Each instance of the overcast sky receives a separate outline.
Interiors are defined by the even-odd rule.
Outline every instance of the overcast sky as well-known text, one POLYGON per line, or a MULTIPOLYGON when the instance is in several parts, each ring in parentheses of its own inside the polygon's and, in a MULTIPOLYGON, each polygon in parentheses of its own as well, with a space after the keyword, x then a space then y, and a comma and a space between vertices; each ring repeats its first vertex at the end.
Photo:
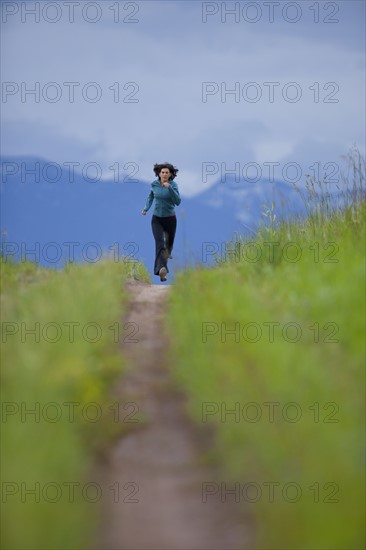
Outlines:
POLYGON ((365 1, 312 2, 202 2, 196 1, 79 2, 22 2, 2 2, 2 155, 35 155, 56 162, 100 163, 103 178, 114 176, 110 166, 138 165, 137 177, 147 181, 154 179, 152 164, 167 161, 181 169, 177 179, 183 196, 193 195, 212 185, 221 173, 202 178, 202 164, 209 162, 219 167, 223 162, 229 168, 240 162, 240 169, 250 163, 258 163, 266 177, 268 168, 262 163, 279 162, 281 168, 290 162, 296 162, 306 170, 316 162, 337 162, 354 142, 362 150, 365 146, 365 58, 365 1), (38 86, 40 90, 39 98, 21 93, 38 86), (70 101, 71 85, 66 82, 80 83, 74 89, 74 102, 70 101), (37 9, 38 3, 39 21, 27 11, 37 9), (236 14, 224 13, 235 8, 236 14))

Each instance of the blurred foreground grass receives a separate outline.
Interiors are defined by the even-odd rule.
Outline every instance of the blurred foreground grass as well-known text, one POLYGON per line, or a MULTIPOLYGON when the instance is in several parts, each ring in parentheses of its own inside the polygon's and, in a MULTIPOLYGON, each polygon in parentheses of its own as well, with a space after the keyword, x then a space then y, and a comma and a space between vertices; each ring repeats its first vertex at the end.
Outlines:
POLYGON ((236 251, 217 259, 218 266, 213 269, 189 269, 179 273, 174 291, 169 296, 167 329, 171 334, 170 361, 174 372, 188 394, 189 411, 198 423, 214 427, 216 445, 211 457, 222 466, 222 480, 202 480, 203 498, 225 501, 237 499, 245 514, 251 514, 258 549, 364 549, 364 439, 365 417, 364 405, 365 299, 365 203, 361 201, 332 212, 314 211, 306 221, 266 225, 252 242, 233 242, 228 249, 236 251))
POLYGON ((144 267, 139 263, 103 261, 96 264, 68 265, 61 271, 40 268, 31 263, 14 263, 1 259, 2 353, 2 549, 77 549, 94 547, 100 512, 98 483, 90 477, 96 454, 121 427, 121 423, 115 422, 108 395, 111 384, 124 367, 118 343, 124 335, 119 330, 125 297, 122 281, 138 273, 140 279, 148 281, 149 277, 144 267))

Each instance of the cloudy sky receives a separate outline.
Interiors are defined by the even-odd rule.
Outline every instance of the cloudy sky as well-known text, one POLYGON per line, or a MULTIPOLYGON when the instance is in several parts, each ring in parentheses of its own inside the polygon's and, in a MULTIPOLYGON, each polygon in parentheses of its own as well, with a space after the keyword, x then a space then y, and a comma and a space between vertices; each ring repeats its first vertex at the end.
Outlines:
POLYGON ((207 2, 178 0, 125 2, 108 1, 79 2, 2 2, 2 155, 36 155, 55 162, 99 163, 103 178, 111 178, 117 166, 130 172, 137 166, 137 177, 147 181, 154 179, 152 164, 168 160, 181 170, 177 179, 183 196, 191 196, 211 186, 225 168, 231 169, 237 162, 243 174, 253 162, 258 164, 264 176, 268 175, 268 163, 276 162, 275 176, 281 179, 281 170, 290 162, 298 163, 306 171, 316 163, 338 162, 354 142, 362 150, 365 146, 364 102, 365 92, 365 1, 309 2, 207 2), (203 173, 204 163, 211 163, 212 175, 203 173))

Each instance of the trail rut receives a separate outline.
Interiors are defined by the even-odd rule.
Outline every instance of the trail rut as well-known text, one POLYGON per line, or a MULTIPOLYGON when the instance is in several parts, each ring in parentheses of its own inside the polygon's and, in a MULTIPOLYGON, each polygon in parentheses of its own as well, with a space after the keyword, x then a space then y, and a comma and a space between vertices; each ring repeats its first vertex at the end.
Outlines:
POLYGON ((202 483, 215 480, 216 472, 202 462, 201 457, 207 446, 207 439, 202 429, 189 420, 185 408, 186 398, 172 379, 167 363, 166 352, 168 337, 164 330, 163 321, 168 293, 174 291, 174 286, 153 285, 136 281, 128 281, 126 285, 130 298, 124 323, 135 323, 139 331, 133 336, 138 342, 123 342, 122 351, 127 360, 127 369, 116 386, 115 393, 121 403, 134 402, 147 421, 139 424, 117 442, 108 454, 101 474, 104 487, 119 486, 119 498, 117 503, 110 497, 104 504, 100 548, 106 549, 153 550, 218 550, 241 549, 247 546, 248 534, 237 504, 220 502, 219 498, 202 501, 202 483))

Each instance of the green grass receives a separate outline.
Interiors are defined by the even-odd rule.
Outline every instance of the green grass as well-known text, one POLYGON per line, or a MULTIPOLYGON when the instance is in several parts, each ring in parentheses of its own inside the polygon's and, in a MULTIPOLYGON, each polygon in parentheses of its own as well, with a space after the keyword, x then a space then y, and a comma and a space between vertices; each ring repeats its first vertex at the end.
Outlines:
POLYGON ((68 265, 62 270, 48 270, 31 263, 16 264, 1 259, 2 283, 1 301, 2 311, 2 547, 9 549, 71 549, 93 547, 100 514, 99 502, 92 502, 94 495, 92 487, 82 496, 87 483, 94 482, 92 473, 96 456, 123 426, 113 421, 113 416, 109 410, 110 402, 109 391, 116 376, 123 371, 124 365, 115 333, 110 327, 116 322, 120 326, 126 297, 123 290, 123 280, 134 275, 145 281, 150 279, 143 265, 126 262, 103 261, 96 264, 68 265), (40 336, 37 342, 34 335, 24 332, 36 328, 39 322, 40 336), (74 338, 64 323, 76 323, 74 338), (39 407, 39 417, 25 411, 39 407), (71 407, 64 403, 74 403, 74 418, 70 413, 71 407), (40 497, 25 492, 35 488, 40 497), (70 484, 74 484, 74 497, 69 492, 70 484))
MULTIPOLYGON (((166 330, 171 333, 170 362, 175 376, 187 393, 190 414, 200 424, 213 426, 216 444, 207 458, 220 465, 222 474, 221 480, 229 488, 239 482, 243 520, 254 533, 256 549, 346 550, 364 548, 364 435, 365 261, 365 203, 351 193, 344 209, 333 210, 310 182, 307 189, 308 217, 305 221, 277 224, 274 205, 265 209, 266 223, 252 242, 237 239, 227 246, 237 252, 217 259, 217 266, 209 269, 204 266, 179 272, 169 297, 166 330), (273 498, 269 498, 269 483, 274 489, 273 498), (252 491, 244 492, 247 483, 252 483, 252 491), (302 491, 295 500, 294 488, 302 491)), ((113 421, 109 390, 125 365, 112 327, 120 324, 125 302, 122 281, 131 275, 146 281, 150 280, 143 265, 105 261, 92 265, 68 265, 60 271, 42 269, 31 263, 16 264, 2 260, 2 484, 2 547, 9 549, 85 549, 95 547, 101 505, 84 499, 81 490, 93 477, 94 460, 124 425, 113 421), (103 415, 92 423, 81 414, 84 405, 94 403, 103 415), (89 326, 88 338, 94 337, 93 322, 102 333, 94 343, 83 337, 82 329, 89 326), (33 329, 38 322, 41 333, 40 341, 23 331, 33 329), (66 403, 77 403, 74 422, 70 419, 66 403), (21 408, 40 407, 40 420, 21 408), (72 342, 65 323, 77 323, 72 342), (29 491, 39 483, 39 503, 29 491), (75 483, 75 498, 70 500, 68 487, 75 483), (61 411, 61 420, 50 421, 56 409, 61 411), (62 335, 56 342, 46 341, 53 338, 58 327, 62 335), (55 489, 61 489, 61 498, 54 503, 55 489)), ((364 186, 364 166, 356 155, 353 164, 353 192, 364 186)), ((220 499, 220 493, 207 497, 220 499)))
POLYGON ((222 481, 232 487, 233 482, 257 484, 263 494, 254 503, 244 502, 255 497, 257 488, 248 496, 241 494, 243 515, 249 511, 254 518, 256 547, 262 549, 350 549, 364 548, 364 402, 365 296, 364 291, 365 203, 357 203, 338 211, 325 213, 313 212, 303 223, 276 224, 273 218, 252 243, 236 240, 237 254, 219 258, 217 267, 185 270, 177 274, 177 284, 170 295, 167 326, 172 340, 170 352, 172 369, 189 396, 189 412, 198 423, 205 421, 214 426, 216 443, 212 458, 222 466, 222 481), (273 503, 268 496, 268 481, 276 484, 273 503), (273 406, 273 422, 269 422, 269 406, 263 403, 279 403, 273 406), (288 501, 296 496, 295 487, 303 492, 296 502, 288 501), (226 410, 239 408, 239 415, 225 414, 226 410), (267 324, 275 322, 272 339, 267 324), (237 335, 224 332, 239 327, 237 335), (202 415, 208 406, 211 414, 202 415), (251 261, 257 251, 258 261, 251 261))

